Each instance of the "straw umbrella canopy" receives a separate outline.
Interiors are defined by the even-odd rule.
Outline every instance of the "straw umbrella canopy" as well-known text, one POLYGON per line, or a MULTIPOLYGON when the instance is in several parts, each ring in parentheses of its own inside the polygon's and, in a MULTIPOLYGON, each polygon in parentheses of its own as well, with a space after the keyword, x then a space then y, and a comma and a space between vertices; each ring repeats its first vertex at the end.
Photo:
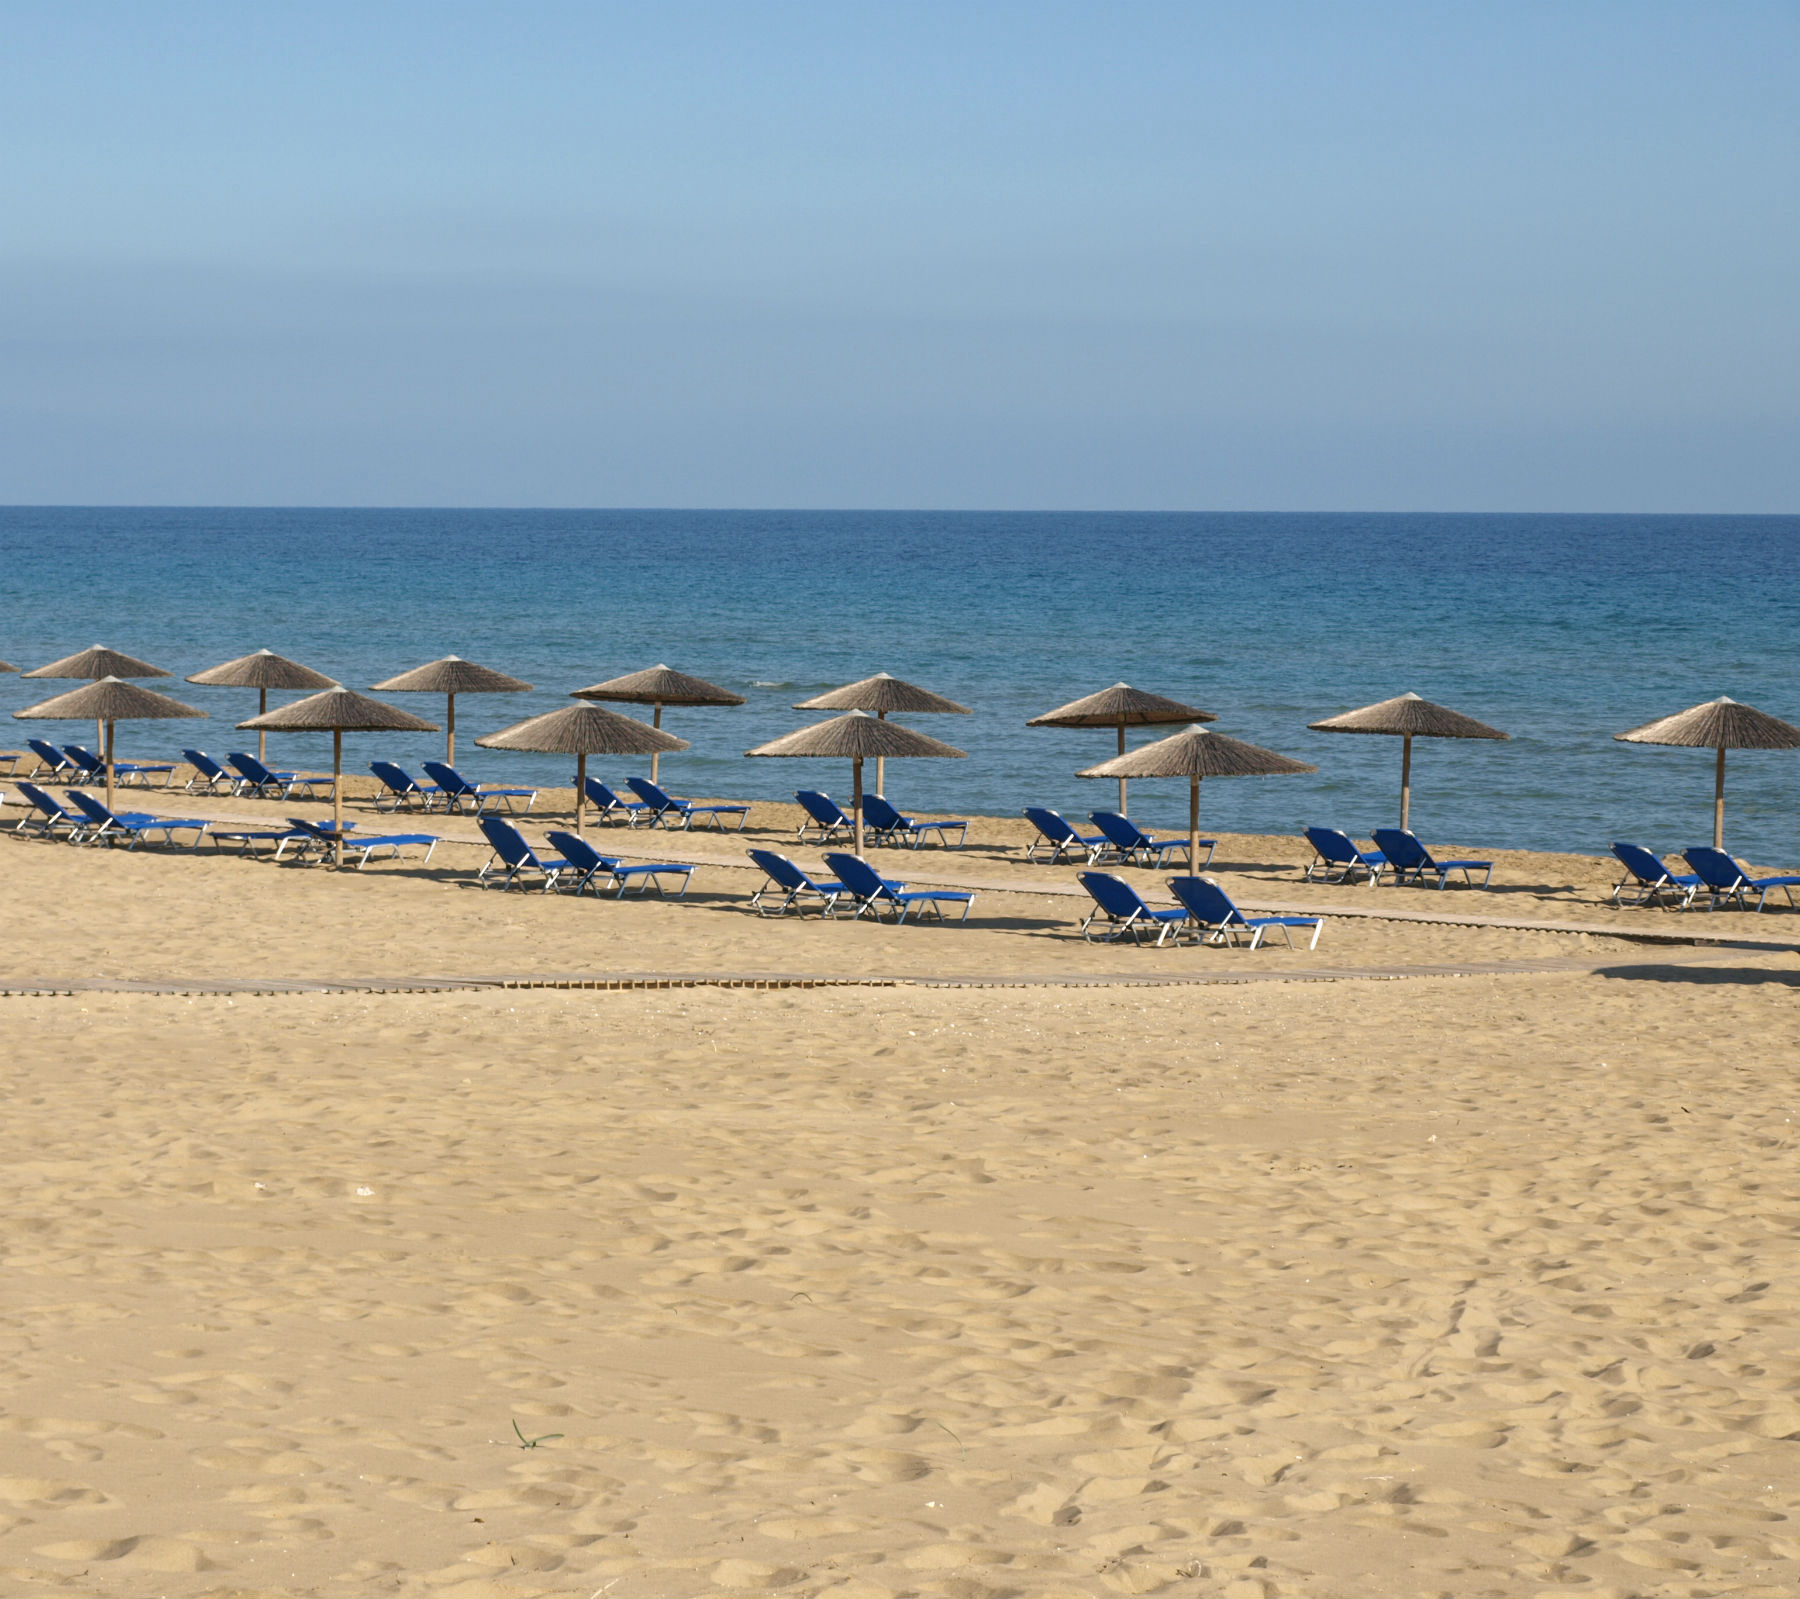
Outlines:
POLYGON ((1192 724, 1180 732, 1079 772, 1081 778, 1188 778, 1190 784, 1189 871, 1196 870, 1198 861, 1200 784, 1204 778, 1306 774, 1318 771, 1318 767, 1192 724))
POLYGON ((0 661, 0 673, 11 673, 18 672, 20 669, 13 664, 0 661))
MULTIPOLYGON (((1126 726, 1213 722, 1218 719, 1214 714, 1120 683, 1028 721, 1026 726, 1081 727, 1117 727, 1117 753, 1125 754, 1125 730, 1126 726)), ((1127 778, 1118 778, 1118 811, 1127 815, 1127 778)))
POLYGON ((12 714, 19 719, 95 721, 103 726, 103 746, 106 777, 106 805, 110 811, 114 802, 114 727, 118 720, 205 718, 207 713, 167 696, 109 676, 12 714))
MULTIPOLYGON (((793 708, 800 710, 861 710, 875 713, 877 719, 885 720, 890 711, 911 714, 972 714, 968 708, 926 689, 881 672, 873 676, 797 703, 793 708)), ((885 795, 885 757, 877 757, 876 792, 885 795)))
POLYGON ((97 643, 83 651, 21 674, 27 678, 100 680, 109 677, 122 679, 171 677, 170 672, 97 643))
MULTIPOLYGON (((83 651, 21 674, 25 678, 100 680, 109 677, 122 679, 171 677, 173 673, 100 644, 96 644, 83 651)), ((103 742, 105 736, 103 728, 97 722, 97 734, 103 742)))
POLYGON ((1462 739, 1510 740, 1510 735, 1459 713, 1425 700, 1412 691, 1403 695, 1308 725, 1310 730, 1323 732, 1401 736, 1404 741, 1402 758, 1400 828, 1409 828, 1412 743, 1414 737, 1462 739))
POLYGON ((586 761, 589 754, 638 755, 688 749, 689 742, 649 725, 594 704, 583 703, 540 715, 475 740, 479 747, 577 756, 574 827, 578 835, 584 830, 586 761))
POLYGON ((460 693, 529 692, 533 685, 503 673, 450 655, 371 686, 376 692, 430 692, 446 694, 446 763, 454 765, 455 717, 455 698, 460 693))
MULTIPOLYGON (((258 715, 267 714, 267 690, 320 690, 334 686, 335 680, 301 664, 275 654, 266 648, 186 677, 187 682, 204 686, 254 687, 259 690, 258 715)), ((258 759, 266 762, 266 730, 259 730, 258 759)))
POLYGON ((846 758, 852 761, 854 849, 860 855, 863 847, 862 784, 863 760, 870 758, 967 758, 965 752, 899 724, 885 722, 859 709, 848 714, 803 728, 746 752, 751 757, 846 758))
MULTIPOLYGON (((678 671, 660 663, 650 668, 612 679, 572 692, 575 698, 651 705, 653 709, 652 728, 660 729, 663 706, 740 706, 747 703, 743 697, 710 682, 678 671)), ((651 782, 659 781, 659 750, 651 749, 651 782)), ((615 753, 646 753, 634 750, 615 753)))
POLYGON ((1711 748, 1716 751, 1713 846, 1722 850, 1726 749, 1800 749, 1800 728, 1725 696, 1628 731, 1613 735, 1617 741, 1683 747, 1711 748))
POLYGON ((390 705, 334 685, 324 691, 236 725, 240 730, 271 731, 331 731, 333 735, 333 813, 335 866, 342 867, 342 736, 345 731, 437 731, 437 725, 390 705))

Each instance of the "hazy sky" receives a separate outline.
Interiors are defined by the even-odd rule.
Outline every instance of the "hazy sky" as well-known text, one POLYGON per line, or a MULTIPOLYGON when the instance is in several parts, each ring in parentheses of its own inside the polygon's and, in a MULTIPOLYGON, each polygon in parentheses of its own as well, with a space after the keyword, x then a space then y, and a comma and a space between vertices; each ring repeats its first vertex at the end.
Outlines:
POLYGON ((1316 4, 799 3, 470 4, 4 3, 0 18, 0 502, 1377 509, 1800 510, 1800 11, 1790 3, 1316 4))

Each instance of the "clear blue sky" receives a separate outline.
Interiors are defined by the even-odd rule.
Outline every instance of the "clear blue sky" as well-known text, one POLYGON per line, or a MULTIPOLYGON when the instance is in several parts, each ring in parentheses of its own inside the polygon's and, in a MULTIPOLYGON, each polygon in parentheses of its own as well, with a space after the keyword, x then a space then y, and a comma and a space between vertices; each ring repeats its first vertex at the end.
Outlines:
POLYGON ((1453 4, 765 3, 156 5, 9 1, 0 16, 0 502, 1379 509, 1800 510, 1800 10, 1788 3, 1453 4))

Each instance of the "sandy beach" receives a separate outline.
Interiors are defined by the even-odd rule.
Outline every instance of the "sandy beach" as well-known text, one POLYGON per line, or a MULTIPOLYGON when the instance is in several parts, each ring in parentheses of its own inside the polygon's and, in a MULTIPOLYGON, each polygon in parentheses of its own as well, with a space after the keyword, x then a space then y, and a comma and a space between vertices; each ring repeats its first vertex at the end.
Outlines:
MULTIPOLYGON (((1217 874, 1241 903, 1319 907, 1330 919, 1315 952, 1086 945, 1070 867, 1022 865, 1018 824, 979 820, 967 852, 880 853, 884 872, 980 890, 966 928, 750 916, 745 846, 794 847, 790 808, 758 806, 746 835, 598 833, 622 854, 703 861, 684 903, 479 892, 470 819, 358 817, 365 830, 440 832, 434 859, 343 874, 208 851, 101 851, 4 837, 8 1316, 0 1349, 0 1588, 117 1595, 947 1595, 1787 1595, 1800 1585, 1800 1294, 1788 1269, 1800 1208, 1793 1153, 1799 915, 1612 910, 1604 861, 1504 854, 1491 893, 1305 885, 1299 840, 1221 835, 1217 874)), ((323 809, 174 794, 147 809, 267 821, 323 809)), ((534 841, 569 798, 547 793, 524 823, 534 841)))

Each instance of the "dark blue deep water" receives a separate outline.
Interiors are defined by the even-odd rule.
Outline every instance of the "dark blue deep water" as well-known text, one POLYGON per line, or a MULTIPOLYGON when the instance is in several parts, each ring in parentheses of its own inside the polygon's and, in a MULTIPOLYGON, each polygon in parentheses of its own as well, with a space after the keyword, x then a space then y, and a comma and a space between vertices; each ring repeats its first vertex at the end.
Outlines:
MULTIPOLYGON (((99 640, 184 675, 264 646, 360 687, 451 652, 533 681, 536 693, 459 700, 459 765, 479 778, 569 781, 568 760, 474 750, 472 736, 553 707, 568 690, 662 661, 743 692, 742 710, 667 710, 664 722, 695 745, 663 766, 676 792, 784 798, 797 786, 849 787, 839 764, 743 760, 743 750, 809 720, 791 702, 884 669, 974 707, 974 716, 917 718, 915 725, 970 752, 968 761, 894 763, 887 789, 902 806, 1003 815, 1034 802, 1085 815, 1112 792, 1073 773, 1113 752, 1111 733, 1025 728, 1027 718, 1120 679, 1216 711, 1220 729, 1318 764, 1318 776, 1208 783, 1202 822, 1223 830, 1283 831, 1313 820, 1357 831, 1395 819, 1399 741, 1309 733, 1308 721, 1410 689, 1512 732, 1510 743, 1420 742, 1415 754, 1413 825, 1432 843, 1602 851, 1617 836, 1669 850, 1709 838, 1712 759, 1707 752, 1617 745, 1610 734, 1723 693, 1800 722, 1800 517, 228 510, 224 509, 0 509, 0 657, 30 668, 99 640)), ((1734 754, 1728 776, 1727 845, 1765 864, 1800 864, 1800 752, 1734 754)), ((217 754, 244 745, 230 724, 254 712, 253 694, 158 683, 210 711, 214 722, 121 729, 121 753, 163 754, 192 739, 217 754)), ((1133 786, 1133 813, 1150 824, 1185 826, 1185 788, 1147 781, 1133 786)), ((434 738, 351 735, 346 765, 385 755, 411 763, 440 747, 434 738)), ((270 742, 282 762, 329 765, 328 739, 290 736, 270 742)), ((67 687, 0 676, 0 702, 8 712, 67 687)), ((443 702, 407 696, 407 707, 440 721, 443 702)), ((625 763, 599 760, 601 775, 624 777, 625 763)))

